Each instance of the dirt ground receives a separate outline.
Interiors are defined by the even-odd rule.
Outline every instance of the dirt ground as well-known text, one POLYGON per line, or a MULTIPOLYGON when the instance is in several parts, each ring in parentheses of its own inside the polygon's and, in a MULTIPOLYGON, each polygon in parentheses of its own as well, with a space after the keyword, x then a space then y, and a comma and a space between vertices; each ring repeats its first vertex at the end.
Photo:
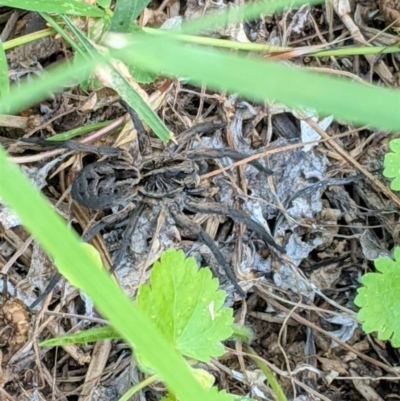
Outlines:
MULTIPOLYGON (((186 210, 186 217, 197 224, 214 240, 247 296, 243 301, 208 246, 170 214, 168 201, 155 202, 141 210, 134 232, 126 237, 127 217, 103 229, 90 241, 99 251, 107 269, 119 258, 115 276, 126 292, 134 298, 139 283, 145 281, 154 262, 169 247, 181 248, 202 266, 210 266, 228 294, 228 305, 234 307, 236 320, 254 330, 253 349, 268 362, 289 400, 375 401, 400 399, 399 369, 400 353, 389 344, 362 332, 356 320, 357 307, 353 303, 363 273, 374 270, 374 259, 389 255, 399 240, 399 198, 391 192, 381 170, 390 137, 387 133, 341 124, 328 117, 320 121, 310 112, 311 125, 296 112, 278 104, 259 104, 228 94, 188 85, 183 81, 159 77, 141 87, 149 94, 158 92, 158 114, 174 134, 177 142, 164 145, 144 125, 145 145, 129 130, 122 131, 131 118, 113 90, 103 87, 93 90, 71 87, 20 113, 19 118, 1 123, 0 142, 79 235, 103 217, 114 215, 135 198, 97 212, 73 202, 68 189, 82 167, 103 157, 80 148, 70 149, 20 142, 21 137, 42 139, 90 124, 113 120, 95 137, 98 130, 86 135, 94 147, 116 146, 135 162, 160 154, 166 159, 198 149, 232 149, 244 156, 258 154, 257 160, 268 173, 230 157, 206 157, 196 161, 207 202, 224 206, 228 212, 217 214, 210 209, 202 214, 186 210), (246 226, 246 221, 228 218, 230 209, 242 211, 269 231, 277 245, 285 248, 285 255, 246 226), (117 254, 124 237, 129 239, 122 254, 117 254), (378 184, 382 182, 387 189, 384 193, 378 184)), ((41 349, 37 345, 40 340, 104 324, 90 301, 62 279, 53 290, 33 311, 28 308, 46 288, 56 271, 52 263, 12 213, 0 203, 0 268, 4 277, 0 327, 0 400, 86 401, 115 400, 145 376, 136 367, 128 347, 121 341, 106 341, 88 345, 41 349)), ((329 49, 339 46, 364 45, 388 46, 398 43, 400 8, 399 1, 363 1, 352 3, 348 13, 343 12, 347 3, 335 0, 319 6, 306 5, 279 15, 268 16, 212 32, 213 37, 294 48, 285 54, 285 61, 362 82, 397 88, 400 81, 400 54, 312 58, 307 56, 306 47, 317 46, 329 49)), ((256 364, 242 354, 242 344, 230 341, 226 356, 203 366, 216 377, 217 386, 233 394, 251 397, 255 400, 275 400, 274 395, 256 364)), ((53 36, 8 51, 9 77, 14 84, 72 56, 69 46, 53 36)), ((228 6, 223 2, 153 1, 138 21, 144 26, 157 27, 228 6)), ((36 14, 0 7, 0 28, 2 42, 43 29, 46 23, 36 14)), ((161 399, 164 388, 158 382, 131 398, 136 401, 161 399)))

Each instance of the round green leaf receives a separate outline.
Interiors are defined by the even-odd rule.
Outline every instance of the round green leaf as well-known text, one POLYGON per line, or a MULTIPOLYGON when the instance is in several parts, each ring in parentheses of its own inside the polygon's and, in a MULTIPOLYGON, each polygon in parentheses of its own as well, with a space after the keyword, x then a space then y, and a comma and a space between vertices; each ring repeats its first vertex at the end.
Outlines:
POLYGON ((393 153, 386 153, 384 160, 384 168, 383 175, 388 178, 393 178, 393 181, 391 183, 391 189, 396 191, 400 191, 400 139, 395 139, 389 142, 389 146, 393 153))
POLYGON ((395 260, 387 258, 380 258, 375 261, 376 273, 367 273, 362 278, 363 287, 359 288, 354 303, 361 308, 358 314, 358 319, 362 324, 363 329, 366 333, 377 332, 379 340, 391 340, 393 347, 400 347, 400 248, 396 248, 394 252, 395 260))
POLYGON ((154 264, 150 278, 150 286, 142 285, 139 289, 137 299, 138 307, 144 311, 153 321, 173 347, 183 355, 200 361, 207 362, 213 357, 221 356, 225 351, 221 343, 232 335, 233 312, 231 308, 222 307, 226 296, 224 291, 218 290, 218 280, 212 277, 210 269, 206 268, 198 269, 194 258, 186 258, 183 252, 172 249, 162 254, 161 261, 154 264))

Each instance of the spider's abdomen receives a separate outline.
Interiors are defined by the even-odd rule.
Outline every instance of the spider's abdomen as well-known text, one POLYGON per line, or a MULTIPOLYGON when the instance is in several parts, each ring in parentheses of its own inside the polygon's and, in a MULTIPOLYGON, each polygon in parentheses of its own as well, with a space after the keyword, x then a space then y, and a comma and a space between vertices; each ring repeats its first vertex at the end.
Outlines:
POLYGON ((91 209, 105 209, 119 204, 133 197, 137 192, 137 186, 140 181, 141 177, 139 170, 128 163, 108 161, 106 162, 98 162, 87 165, 77 174, 73 182, 71 192, 72 197, 75 201, 84 206, 91 209))

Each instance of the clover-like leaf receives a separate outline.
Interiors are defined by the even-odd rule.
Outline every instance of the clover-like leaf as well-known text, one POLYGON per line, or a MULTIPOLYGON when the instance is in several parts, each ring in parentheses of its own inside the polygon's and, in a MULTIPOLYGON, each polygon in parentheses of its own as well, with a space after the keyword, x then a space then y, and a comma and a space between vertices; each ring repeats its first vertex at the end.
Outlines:
POLYGON ((173 347, 183 355, 206 363, 212 357, 219 357, 225 352, 221 342, 232 335, 233 314, 232 309, 223 307, 226 294, 223 290, 218 290, 218 280, 212 277, 210 269, 206 268, 198 269, 194 258, 185 258, 184 252, 171 249, 161 255, 161 261, 154 264, 150 277, 150 285, 142 285, 139 289, 137 299, 138 307, 144 311, 153 321, 173 347))
POLYGON ((391 340, 392 346, 398 348, 400 347, 400 246, 394 250, 394 256, 395 260, 388 258, 380 258, 375 261, 375 266, 378 272, 365 274, 362 278, 363 287, 359 288, 354 303, 361 308, 358 314, 358 320, 362 322, 363 330, 367 333, 378 332, 378 339, 383 340, 391 340))
POLYGON ((394 139, 390 141, 389 146, 392 152, 386 154, 384 160, 384 168, 383 175, 388 178, 393 178, 393 181, 391 183, 391 189, 396 191, 400 191, 400 138, 398 139, 394 139))

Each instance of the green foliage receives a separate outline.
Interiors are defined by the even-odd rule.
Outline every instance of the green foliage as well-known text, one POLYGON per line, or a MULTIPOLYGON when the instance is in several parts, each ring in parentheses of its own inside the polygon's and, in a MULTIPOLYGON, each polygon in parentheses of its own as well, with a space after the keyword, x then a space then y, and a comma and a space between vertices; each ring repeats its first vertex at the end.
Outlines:
POLYGON ((384 160, 384 168, 383 175, 388 178, 393 178, 393 181, 391 183, 391 189, 395 191, 400 191, 400 138, 398 139, 394 139, 389 142, 389 146, 392 151, 386 154, 384 160))
POLYGON ((46 138, 47 141, 64 141, 72 139, 78 136, 79 136, 98 130, 107 126, 116 120, 107 120, 109 121, 105 121, 97 123, 89 124, 58 134, 53 135, 53 136, 46 138))
MULTIPOLYGON (((224 349, 221 342, 229 338, 233 332, 233 309, 223 307, 226 295, 224 291, 218 289, 218 280, 213 277, 209 268, 198 269, 194 258, 186 258, 183 252, 172 249, 161 254, 161 261, 155 263, 150 276, 150 286, 144 284, 139 287, 137 299, 137 305, 153 322, 164 335, 170 345, 184 356, 205 362, 209 361, 211 357, 217 357, 223 355, 224 349)), ((40 346, 55 346, 89 342, 110 338, 120 338, 113 328, 106 327, 44 341, 40 346)), ((89 244, 84 250, 91 258, 95 258, 98 266, 97 256, 89 244)))
POLYGON ((128 64, 133 64, 142 69, 165 75, 189 77, 189 82, 198 85, 206 83, 208 87, 216 90, 240 93, 250 99, 260 101, 277 101, 292 107, 314 108, 323 115, 333 114, 335 118, 373 126, 382 126, 389 130, 400 129, 400 120, 398 116, 399 93, 389 89, 363 85, 341 78, 336 78, 319 73, 312 73, 306 69, 282 64, 230 53, 224 51, 192 46, 184 46, 178 41, 162 36, 157 37, 137 32, 134 36, 126 35, 123 40, 105 36, 104 39, 110 47, 117 47, 111 54, 128 64), (160 48, 163 48, 163 57, 159 56, 160 48), (329 96, 325 95, 329 87, 329 96))
POLYGON ((118 339, 122 337, 116 332, 114 328, 108 326, 92 329, 86 330, 81 332, 54 338, 43 341, 39 345, 43 347, 50 347, 71 345, 78 344, 85 344, 98 341, 110 339, 118 339))
MULTIPOLYGON (((241 398, 243 397, 238 398, 232 395, 225 392, 226 391, 220 391, 220 393, 216 387, 213 387, 209 389, 207 393, 208 397, 212 395, 216 396, 218 401, 254 401, 254 400, 247 398, 241 398)), ((176 397, 170 394, 168 397, 164 397, 159 401, 179 401, 176 397)))
MULTIPOLYGON (((209 361, 211 357, 219 357, 225 352, 221 342, 227 339, 234 333, 238 333, 247 339, 250 334, 248 330, 240 330, 237 324, 233 331, 233 309, 223 307, 226 295, 224 291, 218 289, 219 284, 217 279, 213 277, 209 268, 198 269, 194 258, 185 258, 184 252, 171 249, 161 254, 161 260, 155 263, 150 274, 150 285, 143 284, 139 287, 137 299, 138 308, 148 316, 174 349, 184 356, 205 362, 209 361)), ((41 343, 40 346, 62 346, 74 344, 81 344, 100 340, 121 338, 114 329, 108 326, 89 330, 75 334, 47 340, 41 343)), ((214 377, 202 369, 191 369, 194 375, 203 388, 210 389, 214 382, 214 377)), ((139 365, 144 372, 152 372, 151 365, 142 353, 135 352, 139 365)), ((99 265, 99 256, 89 244, 84 250, 99 265)), ((234 400, 231 396, 222 392, 217 395, 219 400, 234 400)))
POLYGON ((129 32, 131 23, 137 18, 150 1, 151 0, 118 0, 114 11, 114 15, 112 19, 110 30, 112 32, 118 32, 120 33, 129 32))
POLYGON ((154 82, 157 77, 157 74, 153 73, 143 70, 139 69, 134 66, 130 66, 129 70, 132 76, 135 80, 137 82, 140 84, 148 84, 154 82))
POLYGON ((254 336, 252 331, 248 328, 244 326, 234 323, 232 327, 233 329, 232 338, 239 340, 245 343, 250 344, 252 341, 254 336))
MULTIPOLYGON (((5 204, 17 213, 27 230, 33 235, 49 256, 60 263, 58 267, 60 271, 68 280, 78 284, 78 287, 93 299, 99 312, 106 318, 127 342, 130 346, 136 348, 152 364, 168 387, 178 395, 182 401, 204 401, 208 395, 193 377, 185 361, 169 345, 150 321, 130 300, 120 289, 103 269, 98 269, 90 256, 81 247, 81 243, 77 235, 67 228, 66 224, 45 199, 43 195, 35 189, 29 181, 21 172, 17 166, 10 162, 3 149, 0 145, 0 196, 5 204)), ((219 401, 217 397, 209 397, 209 401, 219 401)))
MULTIPOLYGON (((137 113, 141 119, 143 119, 162 141, 166 142, 174 136, 155 112, 151 108, 148 103, 144 100, 140 94, 142 90, 133 79, 129 76, 129 70, 121 63, 110 63, 107 59, 103 59, 103 65, 97 69, 96 77, 104 86, 113 88, 137 113)), ((84 35, 66 16, 62 16, 62 18, 78 39, 82 48, 85 49, 84 57, 97 58, 97 53, 96 49, 84 35)))
POLYGON ((0 97, 4 98, 8 96, 10 91, 9 79, 7 71, 7 61, 2 41, 0 39, 0 97))
POLYGON ((224 291, 218 289, 218 280, 212 277, 210 269, 203 268, 199 270, 193 257, 185 259, 184 252, 171 249, 161 255, 161 260, 154 264, 150 277, 150 285, 141 285, 138 292, 137 301, 138 307, 148 316, 152 319, 154 323, 164 335, 170 344, 183 355, 201 361, 208 362, 211 357, 222 356, 225 350, 220 342, 230 337, 232 333, 233 313, 232 309, 223 307, 226 295, 224 291))
POLYGON ((85 17, 103 17, 103 11, 95 6, 92 6, 80 0, 64 0, 66 1, 58 0, 2 0, 2 5, 31 11, 52 13, 67 14, 85 17))
POLYGON ((111 0, 97 0, 96 3, 101 7, 105 8, 109 8, 111 4, 111 0))
POLYGON ((400 348, 400 249, 398 246, 394 251, 394 260, 387 258, 380 258, 375 261, 376 273, 367 273, 362 278, 363 287, 359 288, 354 303, 361 308, 358 314, 358 319, 362 324, 363 330, 367 333, 378 332, 378 339, 383 340, 391 340, 393 347, 400 348))

